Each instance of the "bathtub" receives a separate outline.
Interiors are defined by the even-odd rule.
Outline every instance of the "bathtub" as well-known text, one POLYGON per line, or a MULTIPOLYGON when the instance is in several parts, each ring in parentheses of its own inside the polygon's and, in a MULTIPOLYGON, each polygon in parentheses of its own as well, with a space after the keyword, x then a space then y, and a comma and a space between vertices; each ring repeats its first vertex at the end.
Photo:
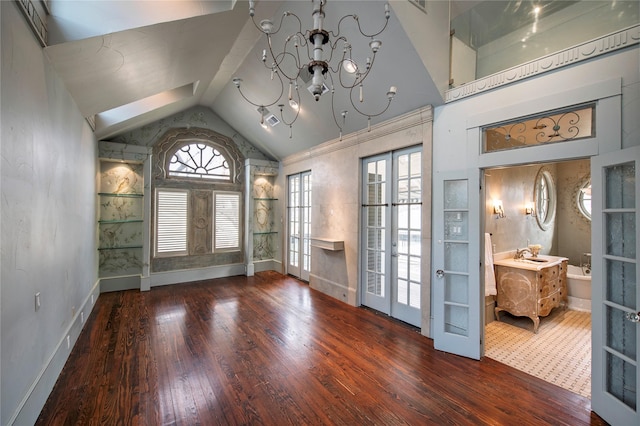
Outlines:
POLYGON ((571 309, 581 311, 591 311, 591 280, 590 269, 579 267, 581 266, 568 265, 567 276, 568 308, 571 309))

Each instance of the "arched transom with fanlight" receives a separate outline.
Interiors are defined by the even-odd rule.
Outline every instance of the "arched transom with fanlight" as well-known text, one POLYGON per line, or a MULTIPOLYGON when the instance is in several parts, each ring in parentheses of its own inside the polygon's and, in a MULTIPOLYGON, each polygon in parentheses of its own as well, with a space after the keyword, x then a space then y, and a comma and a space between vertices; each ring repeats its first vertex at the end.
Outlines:
POLYGON ((227 181, 231 180, 231 173, 228 160, 225 157, 219 150, 206 143, 194 142, 195 143, 186 144, 177 149, 169 161, 168 168, 168 175, 174 177, 180 177, 222 180, 227 181))

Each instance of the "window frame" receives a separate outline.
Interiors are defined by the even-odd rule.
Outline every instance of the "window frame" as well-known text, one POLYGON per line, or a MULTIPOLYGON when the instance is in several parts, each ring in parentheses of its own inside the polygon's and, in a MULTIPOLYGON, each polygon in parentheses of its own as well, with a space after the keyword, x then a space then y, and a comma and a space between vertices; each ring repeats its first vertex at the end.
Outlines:
POLYGON ((190 194, 188 190, 172 188, 156 188, 155 195, 155 203, 154 208, 155 212, 154 251, 154 257, 162 257, 185 256, 189 254, 189 228, 190 224, 189 215, 189 208, 190 194), (159 198, 160 200, 160 193, 176 193, 185 194, 185 210, 186 214, 184 238, 185 244, 185 250, 165 251, 159 251, 159 241, 160 239, 159 234, 160 228, 159 221, 160 217, 159 213, 160 205, 159 198))
POLYGON ((232 252, 242 250, 242 193, 237 191, 213 191, 213 195, 212 199, 213 205, 213 216, 212 239, 212 252, 217 253, 232 252), (218 248, 218 209, 216 209, 218 196, 222 196, 223 195, 232 195, 237 196, 237 235, 234 237, 237 238, 237 243, 235 246, 231 247, 218 248))
POLYGON ((151 226, 152 253, 150 269, 154 273, 233 265, 243 263, 246 255, 245 239, 245 199, 247 189, 244 184, 245 158, 234 141, 230 138, 209 129, 193 127, 169 129, 154 145, 152 155, 151 184, 152 189, 151 212, 151 226), (188 213, 189 226, 187 231, 188 244, 187 253, 157 253, 157 228, 156 224, 157 206, 156 190, 173 190, 189 190, 188 213), (183 147, 193 144, 204 144, 216 150, 224 157, 230 173, 228 180, 181 176, 170 176, 168 166, 175 152, 183 147), (222 248, 215 249, 214 194, 218 192, 238 193, 238 212, 239 234, 237 247, 222 248))
POLYGON ((588 177, 579 183, 576 193, 576 204, 579 212, 583 218, 590 222, 592 221, 591 207, 588 210, 584 207, 585 193, 585 189, 589 188, 589 196, 588 198, 590 206, 591 206, 591 196, 590 192, 592 184, 590 179, 592 178, 588 177))
POLYGON ((537 173, 534 184, 534 192, 533 196, 536 214, 536 220, 540 228, 545 231, 550 228, 555 218, 557 203, 557 195, 556 186, 551 172, 547 169, 543 167, 537 173), (546 197, 542 197, 541 191, 545 188, 546 197), (544 211, 544 215, 540 213, 544 211), (544 203, 544 208, 541 207, 544 203), (544 185, 542 183, 544 179, 544 185))
POLYGON ((167 152, 165 169, 166 173, 165 177, 168 179, 191 179, 212 184, 219 183, 228 183, 232 182, 235 168, 230 160, 222 147, 208 141, 198 140, 193 139, 184 141, 185 142, 174 146, 171 150, 167 152), (214 157, 219 156, 223 158, 222 162, 226 167, 228 174, 224 175, 182 172, 177 172, 170 169, 173 162, 173 158, 177 156, 179 151, 184 151, 184 148, 193 146, 202 145, 214 151, 214 157))

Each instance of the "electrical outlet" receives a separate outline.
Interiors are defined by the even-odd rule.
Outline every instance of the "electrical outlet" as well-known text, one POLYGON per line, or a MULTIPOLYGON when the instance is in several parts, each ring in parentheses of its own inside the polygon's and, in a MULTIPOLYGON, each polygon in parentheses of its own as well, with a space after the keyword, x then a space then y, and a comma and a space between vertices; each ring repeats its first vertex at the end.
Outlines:
POLYGON ((70 338, 69 334, 66 338, 67 348, 68 349, 70 349, 70 338))
POLYGON ((40 292, 36 292, 35 295, 35 311, 37 311, 39 310, 41 305, 40 296, 41 293, 40 292))

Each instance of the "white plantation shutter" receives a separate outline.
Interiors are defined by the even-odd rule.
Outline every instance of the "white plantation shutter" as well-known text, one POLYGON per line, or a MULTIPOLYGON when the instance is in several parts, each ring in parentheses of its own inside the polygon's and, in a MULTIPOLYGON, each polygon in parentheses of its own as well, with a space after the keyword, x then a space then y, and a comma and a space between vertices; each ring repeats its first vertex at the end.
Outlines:
POLYGON ((240 193, 215 192, 214 197, 215 231, 214 240, 214 251, 219 250, 228 250, 239 249, 240 245, 240 193))
POLYGON ((188 218, 187 211, 188 191, 157 191, 157 210, 156 214, 157 220, 157 245, 156 252, 159 254, 174 253, 175 254, 187 252, 187 228, 188 218))

